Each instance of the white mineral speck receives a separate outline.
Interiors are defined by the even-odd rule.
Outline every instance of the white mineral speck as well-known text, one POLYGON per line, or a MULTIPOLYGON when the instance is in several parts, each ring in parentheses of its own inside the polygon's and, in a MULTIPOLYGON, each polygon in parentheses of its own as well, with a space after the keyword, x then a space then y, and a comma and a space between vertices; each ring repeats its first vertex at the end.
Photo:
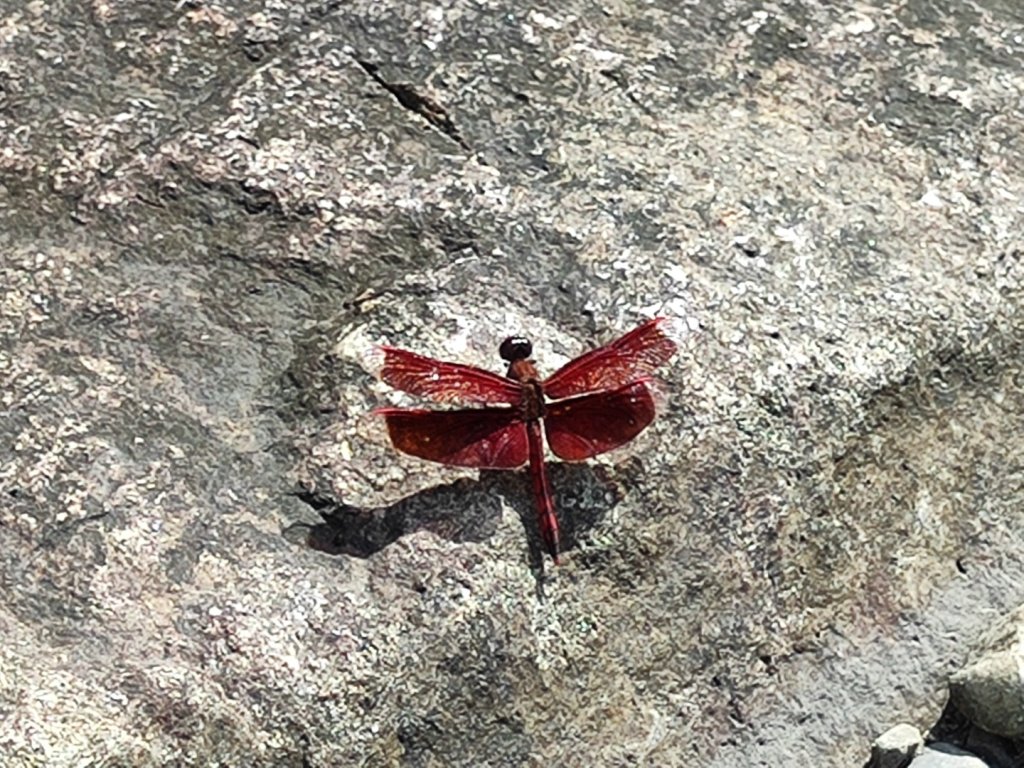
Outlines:
POLYGON ((941 208, 944 204, 942 198, 936 189, 929 189, 919 200, 920 203, 931 208, 941 208))

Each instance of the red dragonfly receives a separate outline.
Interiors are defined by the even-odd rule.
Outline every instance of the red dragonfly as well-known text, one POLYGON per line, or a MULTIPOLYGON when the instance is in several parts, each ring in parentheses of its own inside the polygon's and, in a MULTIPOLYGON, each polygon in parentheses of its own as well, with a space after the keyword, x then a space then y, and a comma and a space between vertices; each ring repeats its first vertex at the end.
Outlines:
POLYGON ((559 528, 545 466, 543 432, 553 454, 566 461, 580 461, 623 445, 643 430, 655 417, 655 405, 649 385, 653 371, 669 360, 677 348, 669 318, 654 318, 609 344, 572 360, 546 379, 541 379, 533 361, 531 341, 518 335, 505 339, 499 347, 500 357, 509 363, 506 377, 472 366, 437 360, 393 347, 381 346, 382 362, 379 377, 394 388, 441 403, 463 402, 477 407, 446 411, 384 407, 373 412, 384 417, 393 446, 404 453, 448 465, 481 468, 512 469, 529 462, 539 529, 547 552, 558 564, 559 528))

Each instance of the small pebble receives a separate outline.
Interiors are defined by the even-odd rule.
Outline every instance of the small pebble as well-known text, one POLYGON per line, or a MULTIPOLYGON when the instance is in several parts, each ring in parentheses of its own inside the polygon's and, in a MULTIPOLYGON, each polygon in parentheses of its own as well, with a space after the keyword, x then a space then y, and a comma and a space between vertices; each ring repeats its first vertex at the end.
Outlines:
POLYGON ((902 723, 891 728, 876 739, 872 747, 870 768, 905 768, 920 748, 923 740, 920 731, 914 726, 906 723, 902 723))

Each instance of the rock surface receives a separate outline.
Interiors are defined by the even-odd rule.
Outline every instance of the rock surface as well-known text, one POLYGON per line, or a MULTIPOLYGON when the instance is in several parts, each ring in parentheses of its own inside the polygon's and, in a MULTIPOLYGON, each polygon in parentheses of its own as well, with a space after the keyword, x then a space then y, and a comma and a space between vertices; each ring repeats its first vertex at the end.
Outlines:
POLYGON ((923 741, 921 733, 914 725, 903 723, 892 727, 876 739, 872 746, 872 750, 870 768, 905 768, 922 745, 923 741))
POLYGON ((911 763, 911 768, 993 768, 976 756, 952 745, 941 743, 936 743, 923 748, 919 755, 911 763))
POLYGON ((9 765, 391 765, 570 764, 584 754, 591 765, 856 765, 877 723, 935 716, 945 681, 987 619, 1024 602, 1024 376, 1020 365, 1024 323, 1024 20, 1016 3, 790 3, 503 3, 182 2, 4 2, 0 38, 0 659, 0 750, 9 765), (367 341, 384 341, 497 369, 496 344, 511 331, 531 335, 544 371, 653 313, 683 314, 701 325, 666 375, 666 410, 624 458, 552 470, 568 548, 563 567, 542 566, 523 476, 449 470, 393 456, 363 416, 390 397, 358 364, 367 341))
POLYGON ((980 648, 971 662, 951 677, 950 684, 951 700, 973 723, 987 731, 1011 738, 1024 738, 1024 605, 999 622, 979 642, 980 648))

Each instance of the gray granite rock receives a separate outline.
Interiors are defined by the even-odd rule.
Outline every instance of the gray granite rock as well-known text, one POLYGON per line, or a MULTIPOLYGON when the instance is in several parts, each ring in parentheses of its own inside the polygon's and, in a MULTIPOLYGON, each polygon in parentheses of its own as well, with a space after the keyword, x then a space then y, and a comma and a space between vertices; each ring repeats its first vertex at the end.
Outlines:
POLYGON ((1024 738, 1024 605, 997 622, 979 642, 973 658, 964 668, 956 672, 950 679, 951 700, 973 723, 987 731, 1003 736, 1014 738, 1024 738))
POLYGON ((946 678, 981 625, 1024 600, 1021 388, 1024 24, 1015 3, 706 3, 294 2, 0 1, 0 656, 0 753, 10 767, 75 765, 567 765, 854 765, 880 723, 935 716, 946 678), (654 313, 681 314, 701 325, 666 372, 664 412, 624 456, 551 470, 568 548, 559 569, 542 565, 522 474, 455 471, 394 456, 364 415, 393 397, 359 363, 366 343, 380 340, 497 369, 496 344, 511 331, 531 335, 544 372, 654 313))
POLYGON ((923 748, 918 755, 910 764, 911 768, 990 768, 990 766, 978 757, 955 746, 942 743, 935 743, 923 748))
POLYGON ((873 743, 870 764, 871 768, 905 768, 922 745, 923 741, 921 733, 915 726, 905 723, 894 726, 878 737, 873 743))

